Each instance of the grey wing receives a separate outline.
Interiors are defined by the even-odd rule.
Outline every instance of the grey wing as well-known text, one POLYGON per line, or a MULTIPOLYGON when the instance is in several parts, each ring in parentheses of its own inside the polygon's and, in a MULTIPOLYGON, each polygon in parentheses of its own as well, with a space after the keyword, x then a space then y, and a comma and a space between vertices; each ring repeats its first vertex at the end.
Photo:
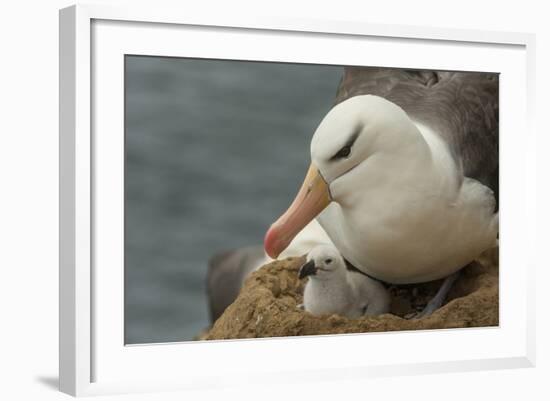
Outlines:
POLYGON ((207 293, 210 312, 211 322, 214 323, 225 310, 237 297, 245 279, 251 272, 261 264, 265 257, 265 254, 262 246, 249 246, 251 247, 242 248, 218 253, 209 260, 207 276, 207 293))
POLYGON ((495 73, 455 72, 420 70, 409 70, 373 67, 346 67, 336 97, 336 104, 356 95, 371 94, 383 97, 399 105, 412 118, 430 127, 446 141, 459 167, 463 169, 464 176, 476 179, 493 190, 498 201, 498 109, 499 76, 495 73))

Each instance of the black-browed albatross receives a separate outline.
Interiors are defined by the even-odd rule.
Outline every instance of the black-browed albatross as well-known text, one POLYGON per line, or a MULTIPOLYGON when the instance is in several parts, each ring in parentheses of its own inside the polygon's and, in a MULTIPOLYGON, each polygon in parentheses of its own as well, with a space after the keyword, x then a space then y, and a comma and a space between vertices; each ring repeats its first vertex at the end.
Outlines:
MULTIPOLYGON (((273 258, 278 257, 301 231, 307 231, 315 217, 345 259, 357 269, 383 282, 394 284, 418 283, 447 277, 441 290, 421 315, 430 314, 441 305, 459 270, 471 262, 483 251, 495 245, 498 232, 498 85, 498 75, 493 73, 449 72, 354 67, 346 69, 337 93, 336 104, 319 125, 311 142, 311 165, 303 185, 291 206, 267 231, 264 243, 266 253, 273 258)), ((219 270, 213 265, 211 271, 219 270)))

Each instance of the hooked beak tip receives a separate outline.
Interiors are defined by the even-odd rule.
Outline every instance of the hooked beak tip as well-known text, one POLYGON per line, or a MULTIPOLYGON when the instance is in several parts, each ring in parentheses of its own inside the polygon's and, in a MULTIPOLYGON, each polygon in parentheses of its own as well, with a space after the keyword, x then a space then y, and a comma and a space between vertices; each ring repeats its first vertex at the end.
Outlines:
POLYGON ((273 224, 266 233, 264 240, 264 249, 268 256, 273 259, 277 259, 280 254, 279 235, 277 230, 273 224))
POLYGON ((302 279, 306 277, 311 275, 315 275, 317 272, 317 268, 313 260, 311 260, 305 264, 300 268, 299 275, 299 279, 302 279))

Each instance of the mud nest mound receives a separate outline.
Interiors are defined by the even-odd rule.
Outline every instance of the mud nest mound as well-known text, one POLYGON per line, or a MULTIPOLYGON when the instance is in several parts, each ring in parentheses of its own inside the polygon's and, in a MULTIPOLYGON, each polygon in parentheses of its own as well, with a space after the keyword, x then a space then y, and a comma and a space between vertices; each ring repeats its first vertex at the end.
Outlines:
POLYGON ((250 338, 389 331, 498 326, 499 320, 498 272, 498 249, 486 253, 464 269, 459 279, 454 285, 447 299, 446 304, 430 316, 419 319, 410 318, 417 312, 422 309, 439 288, 441 281, 437 281, 415 285, 390 287, 392 298, 391 313, 378 316, 351 319, 337 315, 315 316, 300 309, 304 286, 307 279, 298 280, 298 271, 305 258, 290 258, 265 265, 248 277, 236 300, 229 306, 208 332, 200 337, 205 340, 250 338))

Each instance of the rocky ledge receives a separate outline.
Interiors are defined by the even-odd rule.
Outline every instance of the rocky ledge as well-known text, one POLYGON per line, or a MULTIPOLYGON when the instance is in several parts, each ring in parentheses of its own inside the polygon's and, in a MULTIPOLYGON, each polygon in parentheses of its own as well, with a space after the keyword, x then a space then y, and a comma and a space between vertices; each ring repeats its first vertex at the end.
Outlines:
POLYGON ((391 313, 378 316, 350 319, 337 315, 315 316, 300 309, 305 280, 298 280, 298 270, 305 260, 301 258, 290 258, 268 264, 251 274, 244 284, 237 299, 229 306, 209 331, 200 336, 205 340, 331 334, 452 328, 498 326, 499 320, 498 264, 498 248, 486 253, 473 263, 466 267, 450 293, 446 304, 430 316, 420 319, 411 318, 417 311, 421 310, 438 289, 441 281, 409 286, 391 287, 392 299, 392 308, 391 313))

